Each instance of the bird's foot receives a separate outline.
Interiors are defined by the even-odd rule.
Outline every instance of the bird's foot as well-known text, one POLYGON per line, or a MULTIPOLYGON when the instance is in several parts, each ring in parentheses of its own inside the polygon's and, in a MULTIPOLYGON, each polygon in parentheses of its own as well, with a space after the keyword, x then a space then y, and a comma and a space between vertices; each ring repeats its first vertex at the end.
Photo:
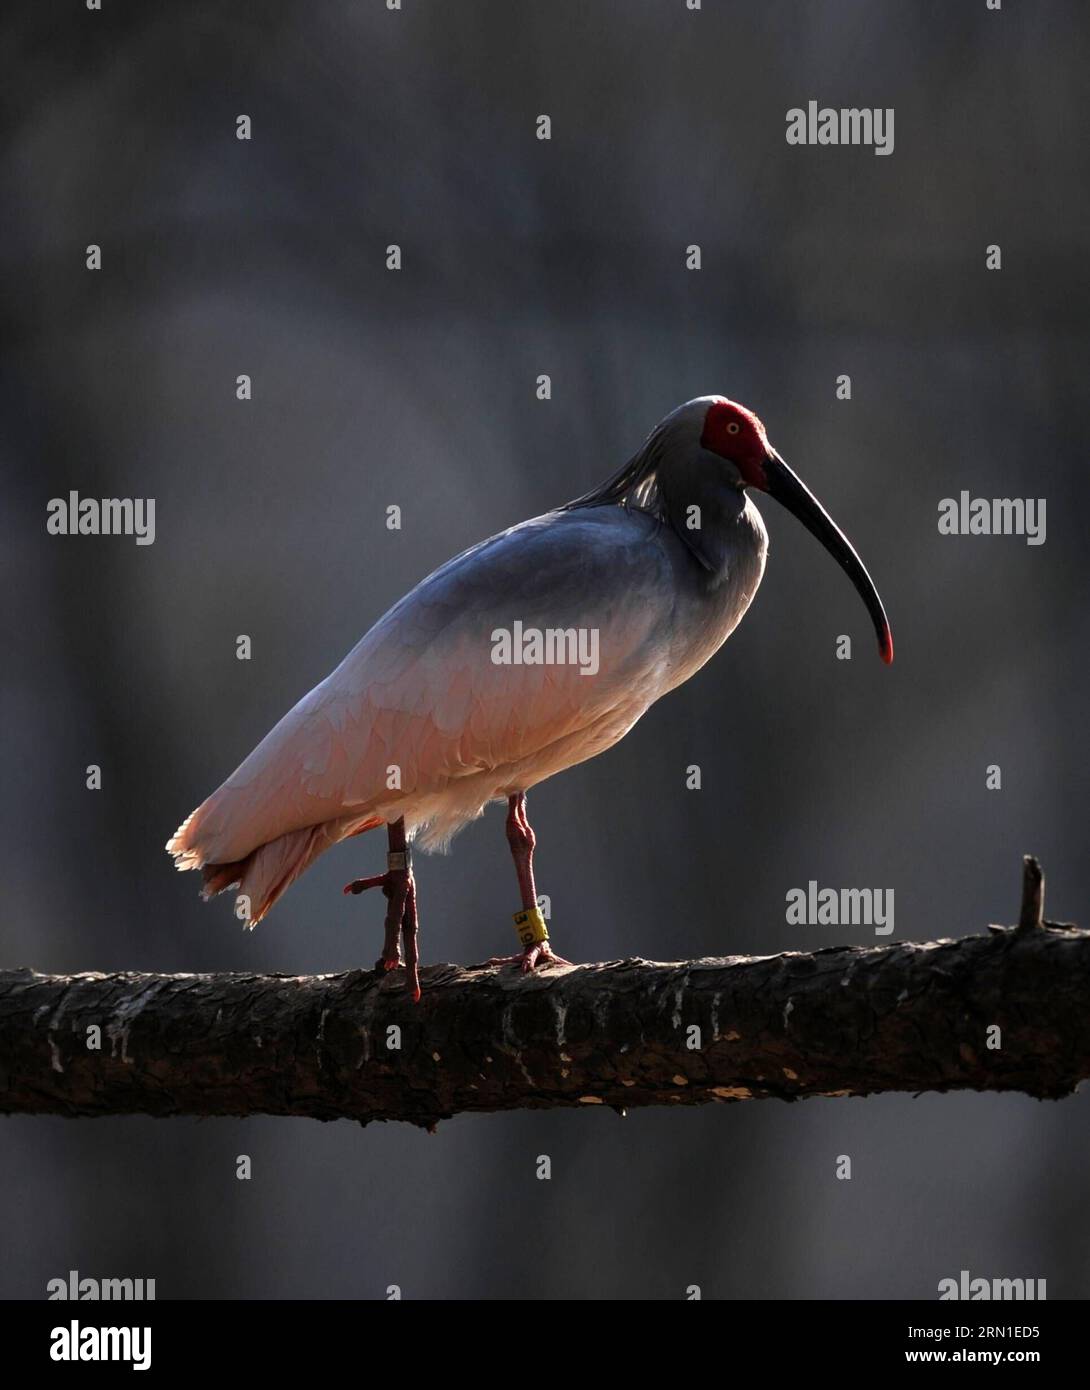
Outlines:
POLYGON ((390 893, 386 891, 391 885, 391 872, 357 879, 345 885, 343 889, 343 895, 356 895, 375 887, 382 887, 385 896, 389 898, 390 893))
MULTIPOLYGON (((384 975, 402 966, 400 946, 401 922, 400 916, 392 932, 388 926, 382 954, 375 963, 374 970, 377 975, 384 975)), ((345 885, 343 891, 345 895, 358 895, 372 888, 380 887, 388 901, 392 899, 398 887, 393 883, 392 872, 385 873, 355 880, 345 885)))
POLYGON ((402 965, 401 941, 404 937, 407 959, 407 985, 414 1002, 419 1002, 421 995, 418 967, 417 941, 418 921, 417 917, 415 881, 407 853, 402 851, 389 855, 392 860, 399 861, 397 867, 390 867, 386 873, 354 880, 344 887, 343 893, 356 895, 379 886, 388 904, 385 925, 385 936, 382 954, 374 966, 376 975, 384 976, 402 965))
POLYGON ((536 968, 550 965, 569 966, 574 963, 557 955, 552 949, 548 941, 543 941, 530 944, 521 952, 512 956, 490 958, 485 964, 489 966, 519 965, 522 973, 529 973, 536 968))

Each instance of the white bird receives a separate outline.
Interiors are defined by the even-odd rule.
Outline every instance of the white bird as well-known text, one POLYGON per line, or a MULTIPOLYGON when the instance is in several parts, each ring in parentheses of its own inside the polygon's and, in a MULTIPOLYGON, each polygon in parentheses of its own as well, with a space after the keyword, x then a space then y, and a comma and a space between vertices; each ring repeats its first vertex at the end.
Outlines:
POLYGON ((554 961, 532 874, 535 836, 526 817, 526 792, 547 777, 606 750, 619 741, 654 702, 695 673, 725 641, 748 609, 763 575, 768 535, 746 489, 765 491, 789 508, 843 566, 868 607, 886 663, 892 661, 892 638, 881 600, 853 546, 769 443, 764 426, 751 411, 718 395, 688 401, 661 421, 629 462, 593 492, 471 547, 427 577, 383 616, 326 679, 296 704, 220 787, 183 822, 166 846, 179 869, 202 869, 205 897, 236 887, 238 915, 255 926, 294 880, 330 846, 385 823, 390 840, 386 873, 347 884, 345 893, 380 885, 388 901, 380 972, 399 967, 403 940, 410 991, 419 1000, 416 891, 409 845, 440 849, 494 799, 508 801, 507 834, 519 880, 522 910, 514 916, 523 951, 510 959, 526 970, 554 961))

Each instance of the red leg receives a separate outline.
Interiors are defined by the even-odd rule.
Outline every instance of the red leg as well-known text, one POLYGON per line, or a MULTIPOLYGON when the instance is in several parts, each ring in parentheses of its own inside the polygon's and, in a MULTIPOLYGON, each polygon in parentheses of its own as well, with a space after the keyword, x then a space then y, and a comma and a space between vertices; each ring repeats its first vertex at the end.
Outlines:
MULTIPOLYGON (((537 908, 537 894, 533 868, 533 856, 537 839, 527 819, 525 792, 510 795, 506 831, 518 879, 523 910, 537 908)), ((532 944, 515 956, 491 958, 489 965, 513 963, 519 964, 524 972, 528 972, 538 965, 551 963, 567 965, 572 963, 554 954, 548 940, 532 944)))
POLYGON ((419 978, 418 935, 418 923, 415 881, 410 867, 408 871, 407 893, 402 927, 402 931, 405 948, 408 987, 415 1003, 419 1003, 421 996, 421 990, 419 978))
POLYGON ((405 833, 403 817, 388 825, 391 867, 383 874, 355 880, 344 887, 344 894, 358 894, 374 887, 380 887, 387 900, 383 951, 375 967, 377 973, 385 973, 402 965, 400 942, 404 938, 409 988, 415 1003, 420 999, 417 941, 418 924, 415 883, 405 833))
POLYGON ((536 845, 536 837, 526 818, 525 793, 519 793, 509 797, 509 809, 506 824, 506 834, 516 868, 523 908, 527 909, 537 907, 537 895, 533 869, 533 856, 536 845))

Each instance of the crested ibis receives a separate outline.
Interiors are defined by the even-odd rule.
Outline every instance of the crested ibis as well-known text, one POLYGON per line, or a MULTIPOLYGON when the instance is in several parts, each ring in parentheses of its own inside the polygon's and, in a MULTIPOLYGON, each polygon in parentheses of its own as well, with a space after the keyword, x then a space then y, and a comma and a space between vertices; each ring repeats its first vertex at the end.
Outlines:
POLYGON ((509 958, 524 970, 563 961, 551 949, 534 882, 535 837, 527 818, 526 794, 535 784, 616 744, 654 702, 694 674, 725 641, 748 609, 764 572, 768 535, 749 492, 766 492, 790 510, 846 570, 871 615, 883 661, 892 662, 892 636, 881 599, 854 547, 769 442, 764 425, 749 409, 717 395, 688 401, 661 420, 630 460, 592 492, 469 548, 423 580, 378 620, 335 670, 292 708, 216 791, 183 822, 166 846, 179 870, 202 869, 204 897, 235 887, 238 915, 255 926, 295 879, 331 845, 385 824, 390 838, 386 872, 347 884, 346 894, 380 886, 388 902, 379 972, 405 965, 412 997, 419 999, 417 904, 410 845, 441 849, 493 799, 507 801, 506 829, 523 905, 514 917, 522 951, 509 958))

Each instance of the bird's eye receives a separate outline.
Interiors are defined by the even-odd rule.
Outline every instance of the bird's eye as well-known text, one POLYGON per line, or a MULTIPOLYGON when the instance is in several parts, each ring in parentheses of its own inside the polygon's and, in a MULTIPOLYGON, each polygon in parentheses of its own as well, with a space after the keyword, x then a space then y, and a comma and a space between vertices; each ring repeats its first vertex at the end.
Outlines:
POLYGON ((740 426, 738 422, 734 421, 727 424, 726 429, 728 434, 735 435, 740 432, 740 426))

